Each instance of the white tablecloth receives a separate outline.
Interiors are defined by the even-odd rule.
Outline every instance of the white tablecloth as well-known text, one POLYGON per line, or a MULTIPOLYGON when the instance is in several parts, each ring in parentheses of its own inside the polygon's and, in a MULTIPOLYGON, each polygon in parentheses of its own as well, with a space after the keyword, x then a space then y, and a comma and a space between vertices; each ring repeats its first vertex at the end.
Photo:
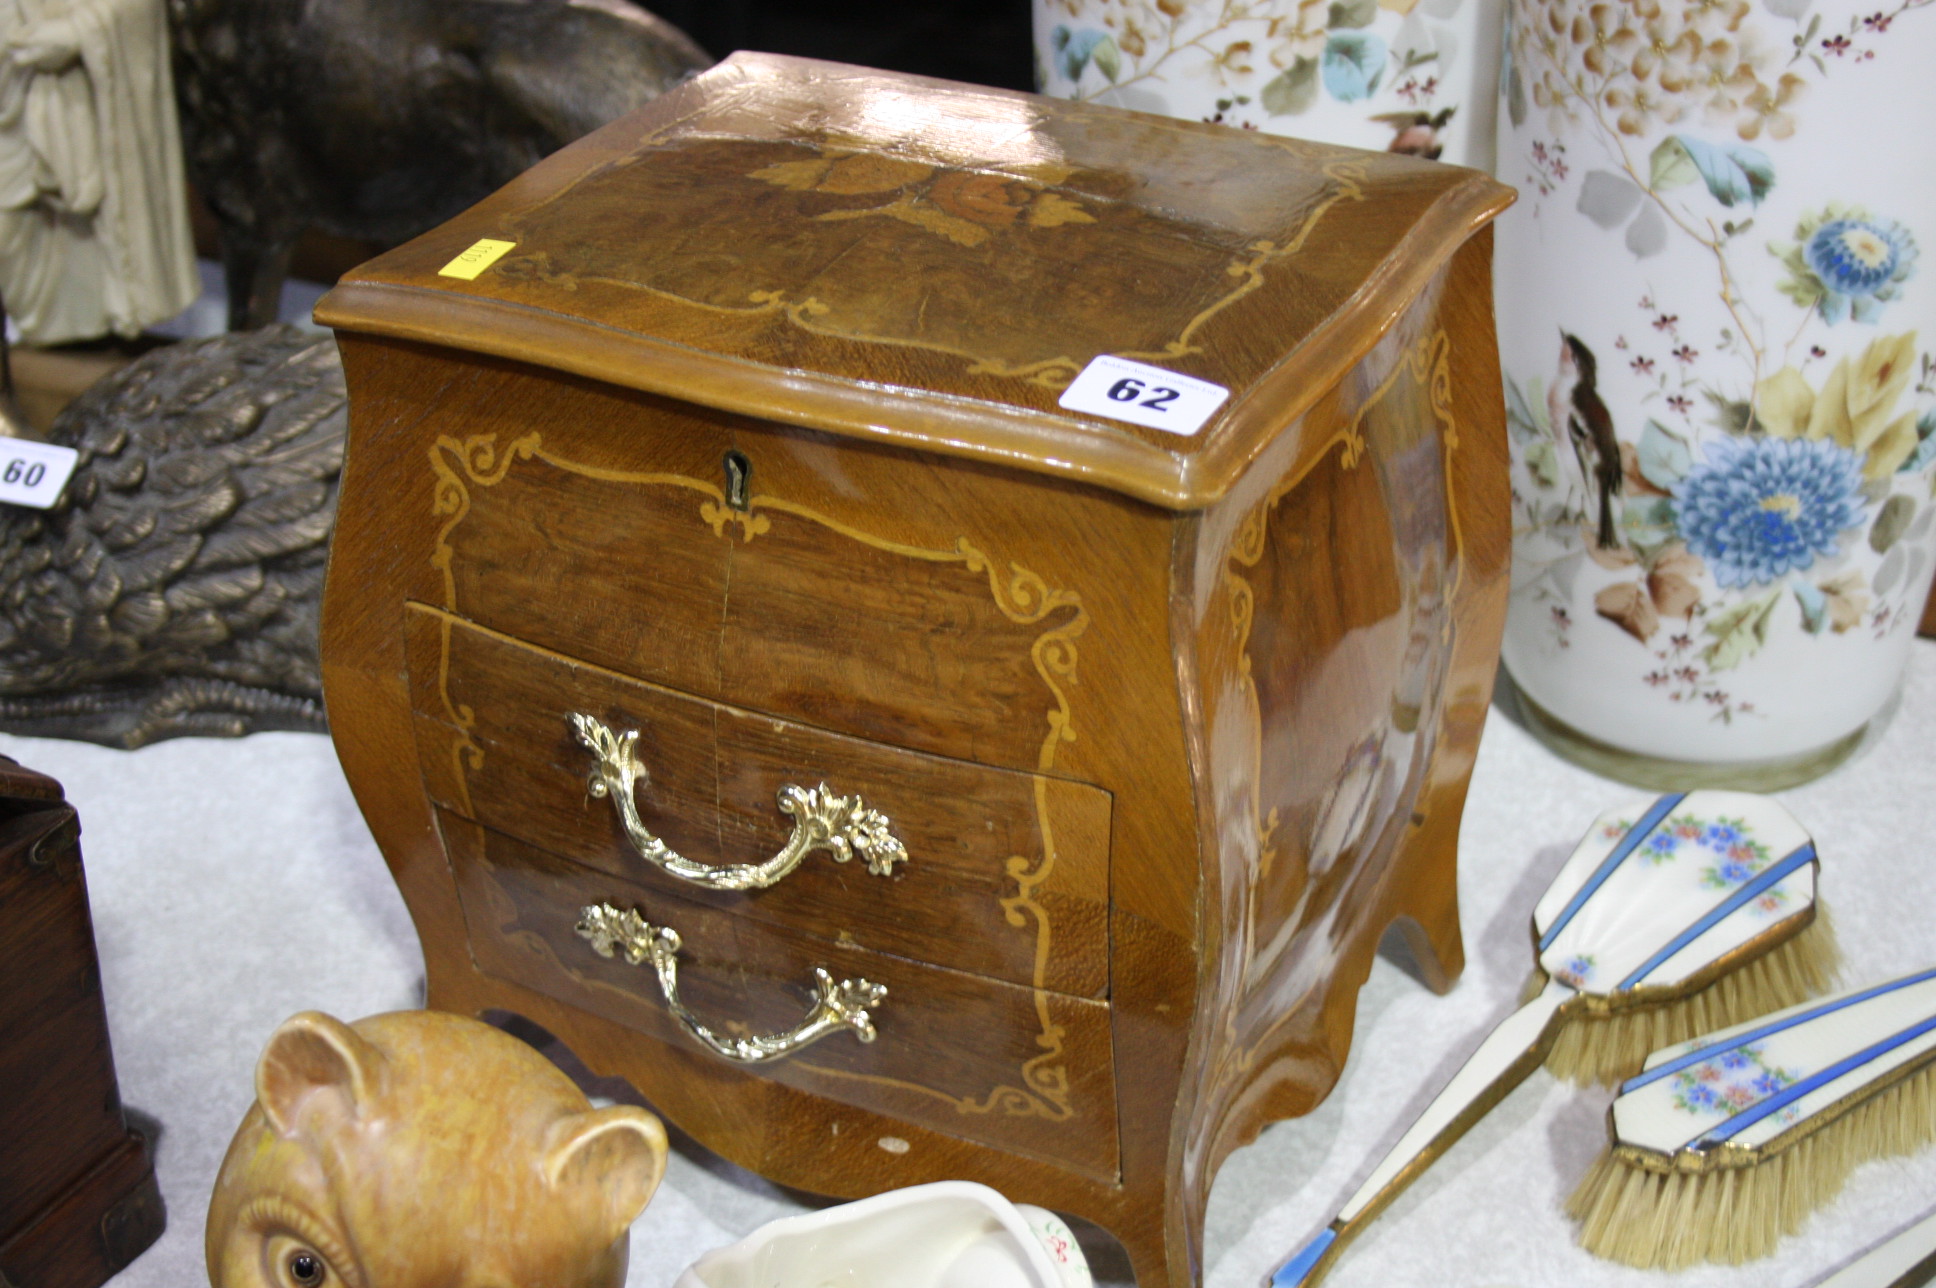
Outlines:
MULTIPOLYGON (((159 1127, 158 1170, 169 1213, 167 1234, 115 1280, 117 1288, 181 1288, 204 1281, 201 1239, 208 1192, 230 1135, 252 1097, 252 1067, 264 1039, 287 1014, 313 1007, 347 1018, 420 1004, 422 968, 414 933, 323 736, 278 734, 233 741, 179 739, 129 755, 73 743, 0 737, 0 751, 62 780, 84 819, 84 850, 116 1060, 125 1103, 159 1127)), ((1461 844, 1461 894, 1469 963, 1459 987, 1439 998, 1381 960, 1360 998, 1354 1051, 1341 1084, 1314 1114, 1275 1126, 1225 1164, 1210 1198, 1205 1282, 1213 1288, 1251 1288, 1282 1256, 1316 1230, 1491 1024, 1509 1012, 1530 963, 1526 927, 1533 902, 1595 812, 1638 794, 1558 761, 1495 708, 1479 760, 1461 844)), ((1632 1271, 1594 1260, 1577 1249, 1559 1205, 1604 1140, 1605 1091, 1580 1091, 1537 1072, 1352 1247, 1328 1283, 1395 1288, 1719 1288, 1740 1284, 1799 1288, 1936 1202, 1936 1154, 1871 1164, 1770 1263, 1669 1275, 1632 1271)), ((1852 982, 1879 980, 1936 962, 1927 874, 1936 826, 1936 643, 1917 643, 1900 714, 1857 760, 1783 798, 1815 835, 1852 982)), ((679 1138, 665 1185, 633 1230, 631 1288, 665 1288, 691 1258, 803 1203, 679 1138)), ((1128 1278, 1121 1256, 1105 1243, 1091 1250, 1104 1280, 1128 1278)))

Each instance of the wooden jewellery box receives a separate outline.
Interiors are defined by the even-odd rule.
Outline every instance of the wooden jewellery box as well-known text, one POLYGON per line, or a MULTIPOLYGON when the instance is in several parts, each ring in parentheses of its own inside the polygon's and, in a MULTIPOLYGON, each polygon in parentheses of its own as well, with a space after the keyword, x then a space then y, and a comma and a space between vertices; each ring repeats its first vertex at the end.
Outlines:
POLYGON ((130 1126, 119 1097, 80 845, 81 822, 57 781, 0 755, 0 1288, 96 1288, 116 1275, 160 1236, 166 1220, 148 1139, 130 1126))
POLYGON ((434 1007, 527 1016, 722 1155, 785 1184, 846 1196, 955 1176, 1100 1222, 1126 1243, 1144 1288, 1195 1281, 1204 1198, 1219 1161, 1270 1121, 1310 1111, 1340 1075, 1359 986, 1394 920, 1440 984, 1463 964, 1454 893, 1458 820, 1493 677, 1509 558, 1506 450, 1490 300, 1488 223, 1511 194, 1471 170, 785 57, 741 55, 549 159, 467 214, 354 272, 316 311, 341 336, 352 428, 323 620, 327 711, 344 767, 421 931, 434 1007), (1145 427, 1180 409, 1202 426, 1145 427))

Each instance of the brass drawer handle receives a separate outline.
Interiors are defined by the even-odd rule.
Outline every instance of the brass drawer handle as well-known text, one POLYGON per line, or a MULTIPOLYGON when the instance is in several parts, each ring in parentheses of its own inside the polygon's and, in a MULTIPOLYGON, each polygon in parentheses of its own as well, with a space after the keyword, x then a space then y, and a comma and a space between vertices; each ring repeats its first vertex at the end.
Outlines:
POLYGON ((655 969, 669 1009, 690 1034, 720 1056, 739 1063, 754 1064, 782 1058, 840 1030, 851 1030, 861 1043, 873 1043, 877 1033, 867 1007, 878 1005, 887 995, 886 987, 861 978, 835 981, 824 968, 814 967, 815 1003, 800 1024, 787 1032, 747 1038, 725 1039, 702 1024, 679 1000, 677 972, 681 938, 673 928, 650 924, 636 911, 604 903, 583 907, 575 931, 607 959, 621 951, 628 962, 638 966, 649 960, 655 969))
POLYGON ((640 732, 631 729, 618 736, 599 719, 579 712, 569 717, 580 742, 597 757, 597 767, 589 781, 591 795, 611 799, 632 845, 642 857, 671 875, 710 889, 735 891, 769 887, 783 879, 814 849, 827 849, 836 861, 845 862, 859 852, 871 874, 885 876, 908 857, 902 842, 891 831, 891 820, 856 797, 834 795, 824 782, 811 791, 787 783, 777 792, 779 810, 794 818, 793 832, 782 850, 760 864, 712 865, 695 862, 678 854, 643 826, 634 797, 635 784, 649 775, 635 752, 640 732))

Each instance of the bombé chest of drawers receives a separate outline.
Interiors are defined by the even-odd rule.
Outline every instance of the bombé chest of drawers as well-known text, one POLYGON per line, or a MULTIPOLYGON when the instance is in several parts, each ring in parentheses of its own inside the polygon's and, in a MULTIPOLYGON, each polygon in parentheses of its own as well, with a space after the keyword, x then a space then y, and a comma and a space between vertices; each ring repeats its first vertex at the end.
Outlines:
POLYGON ((1193 1282, 1205 1195, 1218 1162, 1269 1121, 1308 1111, 1333 1084, 1348 1050, 1355 995, 1383 933, 1397 923, 1436 982, 1461 966, 1453 874, 1459 814, 1493 674, 1507 561, 1506 465, 1485 227, 1509 194, 1469 170, 773 56, 742 55, 555 156, 464 216, 355 272, 317 311, 339 333, 350 389, 351 437, 324 612, 324 690, 341 760, 421 931, 434 1007, 527 1016, 726 1157, 784 1183, 841 1196, 956 1176, 1101 1222, 1125 1242, 1145 1286, 1193 1282), (1229 391, 1192 433, 1132 424, 1109 401, 1163 402, 1169 372, 1229 391), (1099 354, 1157 369, 1108 381, 1086 410, 1061 398, 1099 354))

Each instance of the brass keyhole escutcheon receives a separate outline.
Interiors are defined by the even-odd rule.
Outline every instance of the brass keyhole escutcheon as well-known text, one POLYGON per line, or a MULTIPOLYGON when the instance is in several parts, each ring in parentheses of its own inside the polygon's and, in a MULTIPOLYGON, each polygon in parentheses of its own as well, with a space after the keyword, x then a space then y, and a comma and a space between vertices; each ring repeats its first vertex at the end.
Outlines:
POLYGON ((724 454, 723 463, 726 484, 725 493, 725 503, 732 510, 744 513, 750 510, 750 477, 752 465, 748 457, 736 449, 730 449, 724 454))

